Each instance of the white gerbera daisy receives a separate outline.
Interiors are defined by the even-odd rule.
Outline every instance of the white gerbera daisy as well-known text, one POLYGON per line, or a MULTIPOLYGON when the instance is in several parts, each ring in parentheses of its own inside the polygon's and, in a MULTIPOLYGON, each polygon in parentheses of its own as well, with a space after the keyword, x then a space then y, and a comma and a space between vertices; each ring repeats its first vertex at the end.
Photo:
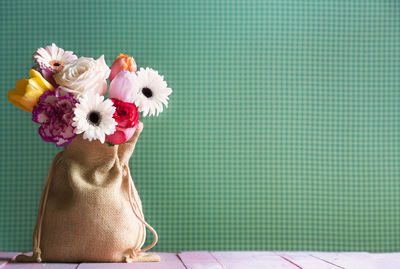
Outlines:
POLYGON ((33 56, 33 58, 37 64, 42 69, 50 70, 54 73, 61 71, 65 65, 71 63, 77 59, 77 55, 74 55, 72 51, 64 51, 64 49, 57 47, 54 43, 50 46, 46 46, 45 48, 41 48, 37 49, 33 56))
POLYGON ((97 139, 103 144, 105 140, 105 135, 109 135, 114 133, 116 129, 117 124, 113 117, 115 110, 113 103, 110 99, 104 100, 104 96, 97 94, 89 96, 84 94, 79 97, 79 103, 75 105, 73 122, 72 124, 75 128, 75 133, 78 134, 83 133, 83 138, 91 141, 97 139))
POLYGON ((167 108, 168 104, 169 96, 172 92, 171 88, 167 88, 167 84, 164 80, 163 76, 159 75, 158 72, 150 68, 145 69, 141 68, 137 73, 137 77, 134 90, 138 93, 135 98, 134 101, 140 112, 143 112, 144 117, 148 115, 152 116, 153 115, 157 114, 157 117, 163 110, 163 103, 167 108))

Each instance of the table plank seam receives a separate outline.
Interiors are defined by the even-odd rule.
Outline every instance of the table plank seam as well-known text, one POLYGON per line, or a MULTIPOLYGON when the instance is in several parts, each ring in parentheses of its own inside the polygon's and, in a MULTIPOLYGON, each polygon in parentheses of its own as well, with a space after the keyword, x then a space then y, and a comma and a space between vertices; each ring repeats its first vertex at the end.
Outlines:
POLYGON ((0 262, 5 262, 1 264, 0 265, 0 269, 3 268, 8 265, 10 261, 12 261, 20 254, 21 254, 20 252, 16 252, 15 255, 8 257, 9 258, 0 259, 0 262))
POLYGON ((302 267, 289 259, 285 257, 278 254, 275 254, 280 257, 286 261, 292 264, 300 269, 304 269, 302 267))
POLYGON ((187 269, 189 268, 185 265, 185 264, 182 259, 179 255, 180 252, 177 252, 176 254, 177 258, 181 261, 182 265, 187 269))
POLYGON ((325 262, 337 267, 343 269, 347 269, 343 267, 333 263, 322 258, 315 256, 311 254, 309 254, 310 256, 318 259, 325 262))
POLYGON ((213 257, 220 266, 224 269, 226 269, 226 268, 223 264, 223 263, 219 261, 217 257, 214 255, 213 254, 213 253, 209 251, 208 253, 213 257))

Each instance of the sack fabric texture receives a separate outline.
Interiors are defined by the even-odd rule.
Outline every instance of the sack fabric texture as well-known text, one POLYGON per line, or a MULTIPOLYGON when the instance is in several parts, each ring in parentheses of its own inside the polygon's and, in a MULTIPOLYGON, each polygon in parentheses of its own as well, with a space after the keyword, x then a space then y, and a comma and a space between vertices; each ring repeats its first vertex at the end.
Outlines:
POLYGON ((33 256, 19 255, 16 261, 27 262, 37 261, 56 262, 121 262, 144 261, 159 261, 159 256, 155 254, 148 254, 143 252, 156 245, 157 235, 153 228, 144 221, 141 201, 132 180, 128 163, 133 152, 138 138, 144 126, 140 123, 133 137, 124 144, 112 146, 95 141, 90 141, 83 139, 82 135, 78 135, 64 150, 56 155, 50 168, 40 203, 36 225, 33 236, 33 256), (154 242, 145 249, 141 249, 145 241, 147 226, 154 234, 154 242))

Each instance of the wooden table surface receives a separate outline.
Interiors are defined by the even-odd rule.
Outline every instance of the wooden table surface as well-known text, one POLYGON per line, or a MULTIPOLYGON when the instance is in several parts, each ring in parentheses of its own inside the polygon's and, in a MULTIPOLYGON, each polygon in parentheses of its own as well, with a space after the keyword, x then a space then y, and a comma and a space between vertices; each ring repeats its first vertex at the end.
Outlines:
POLYGON ((201 268, 216 269, 226 268, 227 269, 256 269, 261 268, 265 269, 272 268, 294 269, 298 268, 309 269, 335 269, 339 268, 354 269, 400 269, 400 253, 378 253, 356 252, 273 252, 255 251, 233 252, 213 252, 202 251, 198 252, 164 253, 158 253, 161 258, 161 262, 155 263, 84 263, 77 264, 47 263, 27 263, 25 264, 13 262, 13 258, 20 253, 12 252, 0 252, 0 269, 37 269, 42 268, 53 269, 92 269, 141 268, 156 269, 160 268, 193 269, 201 268))

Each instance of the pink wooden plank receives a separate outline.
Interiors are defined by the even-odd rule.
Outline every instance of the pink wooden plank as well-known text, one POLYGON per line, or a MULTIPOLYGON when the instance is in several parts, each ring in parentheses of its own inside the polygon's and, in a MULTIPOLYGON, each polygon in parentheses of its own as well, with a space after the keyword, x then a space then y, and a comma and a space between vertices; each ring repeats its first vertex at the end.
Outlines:
POLYGON ((156 253, 160 256, 161 260, 160 262, 145 262, 123 263, 81 263, 78 268, 79 269, 137 269, 155 269, 168 268, 185 269, 185 268, 182 262, 179 258, 176 253, 156 253))
POLYGON ((339 267, 312 256, 307 252, 277 252, 277 255, 281 256, 283 258, 288 260, 302 268, 306 269, 310 268, 329 269, 337 269, 341 267, 339 267))
POLYGON ((4 268, 4 267, 8 262, 16 257, 21 252, 0 252, 0 268, 4 268))
POLYGON ((0 260, 10 260, 14 258, 19 254, 21 253, 19 252, 0 252, 0 260))
MULTIPOLYGON (((10 269, 8 268, 17 269, 41 269, 45 268, 56 269, 77 269, 75 268, 79 265, 78 264, 74 264, 70 263, 71 264, 55 263, 22 263, 10 262, 2 268, 0 267, 2 269, 10 269)), ((15 256, 13 253, 9 253, 9 256, 13 256, 11 257, 14 258, 20 253, 15 253, 15 256)), ((26 255, 31 256, 33 252, 26 252, 28 253, 23 253, 26 255)))
POLYGON ((399 269, 400 267, 400 253, 371 253, 371 263, 376 267, 374 268, 394 269, 399 269))
POLYGON ((73 264, 53 263, 8 263, 3 269, 44 269, 42 268, 51 269, 76 269, 78 265, 79 264, 73 264))
POLYGON ((371 254, 366 252, 313 252, 309 255, 323 260, 329 262, 342 268, 354 268, 373 269, 377 269, 373 263, 371 254))
POLYGON ((292 269, 301 268, 286 260, 272 252, 210 252, 225 268, 234 269, 244 269, 248 268, 255 269, 261 268, 265 269, 272 268, 288 269, 292 269))
POLYGON ((224 269, 220 263, 215 259, 215 257, 208 252, 204 251, 200 251, 202 252, 183 252, 178 254, 178 255, 187 269, 198 269, 202 268, 207 269, 224 269))

